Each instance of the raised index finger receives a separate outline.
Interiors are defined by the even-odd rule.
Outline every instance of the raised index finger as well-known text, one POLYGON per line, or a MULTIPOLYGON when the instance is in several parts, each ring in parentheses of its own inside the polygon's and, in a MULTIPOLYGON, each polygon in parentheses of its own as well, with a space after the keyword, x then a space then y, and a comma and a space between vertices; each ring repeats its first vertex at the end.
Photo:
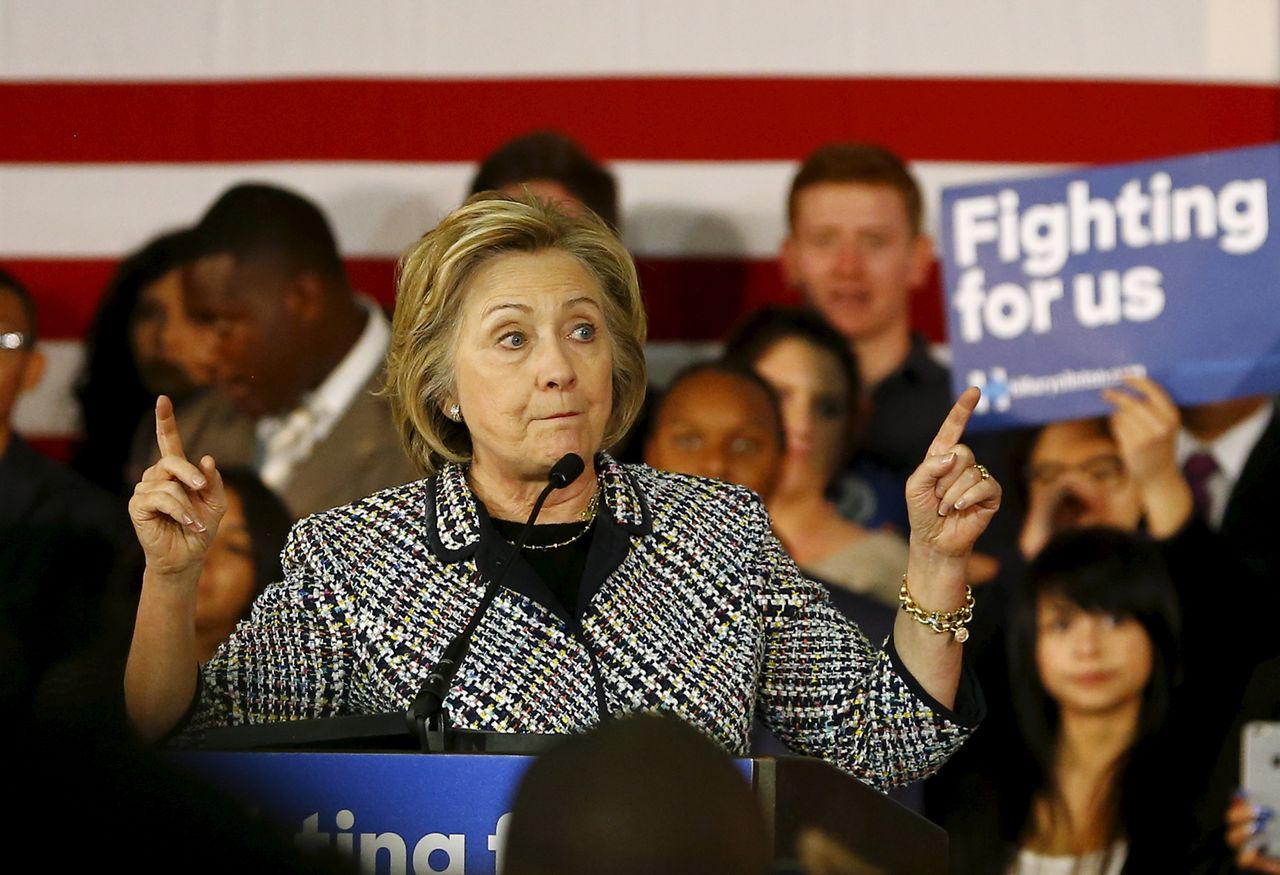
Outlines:
POLYGON ((161 456, 173 456, 185 458, 185 454, 177 426, 176 419, 171 399, 167 396, 161 395, 157 398, 156 409, 156 432, 158 445, 161 456))
POLYGON ((961 395, 946 417, 928 450, 930 456, 946 453, 959 443, 969 420, 981 396, 980 390, 976 387, 969 387, 961 395))

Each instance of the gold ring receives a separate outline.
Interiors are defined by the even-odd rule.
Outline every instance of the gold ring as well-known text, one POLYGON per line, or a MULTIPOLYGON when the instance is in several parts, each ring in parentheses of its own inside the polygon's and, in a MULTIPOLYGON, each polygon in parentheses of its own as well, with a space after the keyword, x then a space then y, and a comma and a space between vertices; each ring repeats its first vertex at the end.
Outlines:
POLYGON ((991 475, 987 467, 981 464, 974 464, 972 467, 976 468, 980 474, 981 480, 987 480, 991 478, 991 475))

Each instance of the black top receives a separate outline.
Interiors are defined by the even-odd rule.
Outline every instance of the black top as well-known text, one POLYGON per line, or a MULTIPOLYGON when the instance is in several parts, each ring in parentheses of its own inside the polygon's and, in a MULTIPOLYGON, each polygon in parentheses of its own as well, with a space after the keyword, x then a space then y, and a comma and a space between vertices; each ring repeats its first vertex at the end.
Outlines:
POLYGON ((0 607, 0 662, 7 666, 0 697, 24 701, 51 666, 99 639, 114 605, 107 597, 127 598, 124 585, 138 551, 130 527, 125 503, 37 452, 15 435, 0 460, 0 607))
POLYGON ((928 447, 952 404, 949 371, 931 356, 926 339, 921 334, 913 334, 908 355, 901 365, 872 388, 873 410, 865 427, 860 456, 889 470, 910 472, 923 461, 928 447))
MULTIPOLYGON (((521 555, 569 614, 578 619, 578 595, 594 532, 590 532, 563 546, 540 550, 529 548, 561 543, 583 532, 584 523, 572 523, 535 525, 529 535, 521 555)), ((499 534, 509 543, 515 543, 524 523, 493 518, 493 523, 499 534)), ((586 527, 595 528, 593 519, 586 527)))

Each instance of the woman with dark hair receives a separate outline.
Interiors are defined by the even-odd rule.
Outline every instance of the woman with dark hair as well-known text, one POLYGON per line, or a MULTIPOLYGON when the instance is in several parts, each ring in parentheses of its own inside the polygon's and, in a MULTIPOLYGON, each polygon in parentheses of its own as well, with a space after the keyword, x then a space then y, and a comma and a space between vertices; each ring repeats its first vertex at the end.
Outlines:
POLYGON ((997 774, 977 775, 979 786, 966 809, 956 811, 946 824, 952 840, 953 871, 969 873, 1034 873, 1084 875, 1176 871, 1186 851, 1179 843, 1190 836, 1191 802, 1185 757, 1171 738, 1173 693, 1179 679, 1180 612, 1178 599, 1158 546, 1139 536, 1106 527, 1066 531, 1050 541, 1030 566, 1027 583, 1011 613, 1008 637, 1011 696, 1018 727, 1017 744, 1005 752, 997 774))
POLYGON ((231 468, 221 471, 226 497, 226 511, 216 535, 210 544, 197 586, 195 610, 195 626, 199 663, 207 662, 240 621, 248 617, 252 603, 268 584, 282 578, 281 556, 293 518, 281 501, 249 468, 231 468))
POLYGON ((179 231, 162 234, 122 260, 103 295, 86 339, 86 362, 74 388, 82 413, 83 438, 71 461, 76 471, 114 494, 122 494, 133 478, 125 470, 140 421, 151 413, 157 394, 167 394, 178 404, 209 382, 213 361, 212 335, 188 320, 183 302, 179 269, 186 256, 187 232, 179 231))
POLYGON ((644 443, 644 462, 657 469, 717 479, 747 487, 768 502, 780 474, 785 445, 781 408, 772 387, 753 371, 718 362, 702 362, 684 368, 671 381, 654 407, 644 443))
POLYGON ((901 536, 870 530, 841 517, 827 490, 852 453, 862 386, 857 365, 846 341, 816 313, 807 309, 773 306, 760 309, 741 322, 726 342, 725 361, 758 373, 779 393, 786 435, 786 449, 781 476, 768 504, 775 531, 802 570, 811 576, 896 607, 908 548, 901 536))

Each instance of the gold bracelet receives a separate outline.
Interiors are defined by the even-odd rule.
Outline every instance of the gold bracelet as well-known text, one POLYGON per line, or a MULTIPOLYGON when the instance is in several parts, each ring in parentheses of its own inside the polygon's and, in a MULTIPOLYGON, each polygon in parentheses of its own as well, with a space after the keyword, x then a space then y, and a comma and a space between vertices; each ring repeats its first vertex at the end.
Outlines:
POLYGON ((966 626, 972 619, 975 602, 971 586, 965 585, 965 602, 959 609, 949 612, 926 611, 915 602, 908 589, 907 576, 904 572, 899 593, 900 605, 912 618, 939 633, 952 633, 957 643, 963 643, 970 637, 966 626))

